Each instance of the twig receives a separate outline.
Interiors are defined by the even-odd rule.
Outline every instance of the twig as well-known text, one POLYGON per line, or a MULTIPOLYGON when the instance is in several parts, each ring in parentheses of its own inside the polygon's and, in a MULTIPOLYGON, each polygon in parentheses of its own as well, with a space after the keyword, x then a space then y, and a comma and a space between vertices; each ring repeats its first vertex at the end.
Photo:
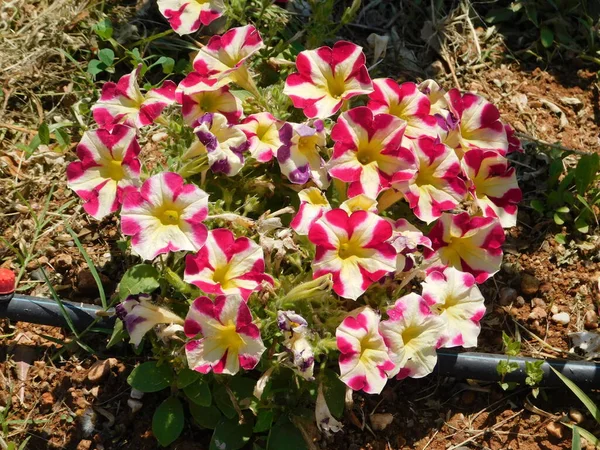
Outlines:
POLYGON ((0 123, 0 128, 5 128, 30 134, 37 134, 37 130, 32 130, 22 127, 5 123, 1 122, 0 123))
POLYGON ((499 422, 492 427, 482 430, 476 434, 460 443, 449 448, 449 450, 454 450, 462 446, 467 443, 472 441, 478 437, 490 431, 494 431, 498 428, 505 423, 521 414, 525 410, 523 409, 511 416, 499 422))

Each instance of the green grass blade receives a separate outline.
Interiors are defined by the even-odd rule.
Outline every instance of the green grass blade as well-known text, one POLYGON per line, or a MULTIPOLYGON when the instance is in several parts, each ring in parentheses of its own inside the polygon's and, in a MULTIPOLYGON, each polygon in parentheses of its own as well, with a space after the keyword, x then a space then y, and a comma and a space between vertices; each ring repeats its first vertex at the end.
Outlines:
POLYGON ((71 318, 66 309, 62 301, 58 296, 49 279, 44 269, 40 268, 41 272, 53 298, 56 301, 67 324, 72 333, 79 339, 78 333, 71 318))
POLYGON ((551 368, 554 372, 567 386, 579 399, 586 407, 591 414, 598 423, 600 423, 600 410, 597 406, 575 383, 552 367, 551 368))
POLYGON ((581 450, 581 441, 580 436, 579 429, 577 426, 573 426, 572 431, 572 450, 581 450))
POLYGON ((94 279, 97 285, 99 293, 102 306, 105 311, 107 308, 107 301, 103 286, 99 275, 95 267, 93 262, 84 248, 81 243, 74 231, 65 223, 65 226, 85 260, 94 279))
POLYGON ((566 423, 562 424, 573 430, 573 440, 575 440, 575 433, 577 433, 591 444, 598 448, 600 447, 600 440, 590 432, 585 429, 572 424, 566 423))

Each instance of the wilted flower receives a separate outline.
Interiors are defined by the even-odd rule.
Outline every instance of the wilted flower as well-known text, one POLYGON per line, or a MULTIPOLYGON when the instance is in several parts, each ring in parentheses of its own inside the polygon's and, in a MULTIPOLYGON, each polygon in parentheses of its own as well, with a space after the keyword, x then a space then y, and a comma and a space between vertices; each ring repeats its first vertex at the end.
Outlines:
POLYGON ((395 305, 387 311, 389 319, 381 322, 379 328, 385 342, 389 349, 389 354, 394 365, 393 369, 387 371, 390 378, 394 376, 399 380, 407 377, 420 378, 425 376, 432 372, 437 362, 436 349, 443 343, 442 332, 444 328, 444 321, 432 312, 423 298, 417 294, 411 293, 395 301, 395 305))
POLYGON ((226 229, 217 229, 209 231, 205 244, 196 255, 187 255, 184 280, 199 287, 202 291, 212 294, 238 294, 246 301, 251 293, 260 289, 262 282, 274 283, 272 278, 263 272, 265 267, 263 249, 253 241, 246 237, 235 238, 234 234, 226 229))
POLYGON ((300 205, 297 213, 291 221, 290 226, 293 229, 300 235, 308 235, 309 230, 311 225, 327 211, 332 210, 326 196, 321 190, 315 187, 310 187, 299 192, 298 195, 300 199, 300 205))
POLYGON ((214 304, 208 297, 198 297, 190 307, 183 326, 187 337, 194 337, 200 334, 202 338, 189 341, 185 347, 189 367, 193 370, 203 373, 213 372, 217 374, 224 374, 235 375, 239 370, 240 366, 245 370, 252 370, 258 363, 265 349, 257 326, 253 324, 251 312, 241 296, 235 295, 226 296, 222 295, 215 298, 214 304))
POLYGON ((85 211, 96 219, 100 219, 117 210, 121 200, 123 188, 138 185, 140 173, 140 164, 138 157, 140 150, 136 137, 135 129, 120 125, 113 127, 112 133, 105 129, 86 131, 77 147, 77 154, 80 160, 69 164, 67 171, 68 186, 84 201, 83 207, 85 211))
POLYGON ((323 390, 323 385, 321 382, 319 385, 315 408, 315 418, 318 429, 323 432, 328 436, 332 433, 330 432, 336 433, 343 428, 343 424, 334 418, 327 405, 323 390))
POLYGON ((291 362, 295 371, 304 378, 309 380, 313 378, 314 362, 314 355, 312 347, 307 338, 308 334, 308 325, 305 319, 293 311, 278 311, 277 316, 277 321, 279 328, 283 333, 285 339, 283 344, 291 354, 291 362))
POLYGON ((506 132, 508 144, 508 148, 507 155, 514 152, 523 153, 524 151, 521 144, 521 141, 516 137, 514 129, 510 125, 506 124, 504 126, 506 132))
POLYGON ((259 33, 253 25, 248 25, 240 27, 233 28, 220 36, 212 36, 207 45, 200 49, 193 62, 194 70, 201 76, 217 79, 220 86, 233 82, 250 91, 254 91, 254 85, 244 63, 251 56, 263 48, 264 44, 259 33))
POLYGON ((124 301, 115 306, 115 312, 118 318, 122 320, 125 327, 130 337, 130 341, 135 347, 139 346, 144 335, 157 324, 184 324, 183 319, 167 309, 157 306, 152 303, 152 296, 148 294, 129 295, 124 301))
POLYGON ((282 143, 279 136, 279 131, 283 123, 267 112, 261 113, 253 114, 244 119, 242 123, 239 127, 246 135, 248 139, 249 145, 248 149, 253 157, 260 162, 269 162, 277 152, 282 143))
POLYGON ((429 136, 411 141, 410 148, 402 148, 400 152, 401 168, 393 175, 392 186, 403 194, 416 216, 425 222, 430 223, 439 218, 442 212, 455 208, 465 196, 467 192, 464 181, 460 178, 461 171, 460 162, 452 149, 429 136))
POLYGON ((110 130, 117 124, 122 123, 126 125, 138 128, 151 124, 160 115, 164 108, 174 103, 176 86, 172 81, 165 81, 160 88, 151 89, 145 95, 141 93, 137 81, 137 77, 141 69, 141 64, 130 73, 121 77, 117 83, 107 82, 103 85, 100 99, 92 108, 94 119, 100 127, 110 130))
POLYGON ((442 272, 435 271, 430 273, 422 284, 423 291, 422 296, 433 311, 437 313, 444 323, 444 329, 442 333, 444 340, 443 347, 453 347, 457 346, 470 347, 477 347, 477 338, 480 332, 480 321, 486 311, 484 303, 484 298, 476 284, 473 275, 459 271, 452 267, 448 267, 442 272))
POLYGON ((352 312, 345 318, 336 330, 336 336, 337 346, 340 351, 339 363, 340 369, 340 379, 353 390, 362 390, 367 393, 374 394, 380 394, 387 381, 386 371, 394 369, 394 364, 388 355, 388 350, 379 331, 380 316, 369 307, 363 307, 352 312))
POLYGON ((507 159, 496 152, 476 149, 468 152, 463 156, 462 166, 469 181, 468 187, 477 205, 482 211, 484 217, 497 217, 504 228, 508 228, 516 225, 518 205, 522 198, 522 194, 519 188, 514 167, 510 167, 507 159))
POLYGON ((238 122, 243 113, 242 108, 241 101, 229 91, 229 86, 223 86, 213 90, 207 90, 194 92, 188 89, 181 94, 182 112, 184 120, 188 125, 193 126, 195 122, 207 113, 219 113, 226 117, 229 123, 233 124, 238 122))
POLYGON ((430 239, 424 236, 422 232, 406 220, 401 218, 392 223, 393 227, 393 233, 392 237, 389 241, 394 247, 398 253, 397 258, 396 271, 407 271, 413 268, 415 262, 412 253, 416 252, 418 246, 431 248, 431 243, 430 239))
POLYGON ((326 143, 326 137, 322 122, 316 121, 313 128, 303 124, 286 123, 282 126, 279 133, 282 145, 277 152, 277 158, 281 171, 292 183, 299 184, 304 184, 312 179, 317 186, 322 189, 326 189, 329 183, 324 161, 320 154, 320 148, 325 147, 326 143))
POLYGON ((474 276, 477 283, 482 283, 499 270, 502 259, 502 244, 505 238, 504 231, 497 218, 487 217, 470 217, 467 212, 456 214, 444 213, 431 230, 428 236, 432 242, 432 250, 424 249, 424 257, 430 261, 430 271, 443 269, 448 266, 453 267, 461 271, 470 273, 474 276))
POLYGON ((429 115, 440 115, 444 116, 448 114, 448 104, 446 98, 446 91, 440 87, 436 81, 429 79, 420 83, 418 86, 419 91, 428 97, 430 104, 429 115))
POLYGON ((307 50, 302 52, 297 56, 296 65, 298 72, 289 76, 286 81, 284 91, 291 99, 295 107, 303 109, 305 115, 309 118, 326 118, 336 113, 348 99, 355 96, 372 92, 372 83, 365 65, 365 57, 361 47, 347 41, 338 41, 332 48, 324 46, 314 50, 307 50))
POLYGON ((160 254, 175 251, 187 250, 191 251, 198 250, 204 245, 207 235, 207 229, 202 222, 206 217, 208 212, 208 195, 202 190, 193 184, 184 184, 183 178, 176 173, 164 172, 148 178, 139 189, 129 188, 125 191, 121 216, 121 228, 124 235, 131 236, 132 250, 145 260, 151 260, 160 254))
POLYGON ((392 227, 387 221, 376 214, 365 211, 357 211, 349 215, 345 210, 336 209, 327 212, 310 227, 308 236, 310 241, 316 245, 316 255, 313 264, 313 277, 316 278, 326 274, 333 274, 333 289, 338 295, 355 300, 374 282, 380 279, 386 274, 395 270, 396 252, 392 245, 386 242, 392 235, 392 227))
POLYGON ((387 114, 374 115, 372 111, 365 107, 358 107, 341 114, 336 124, 332 129, 331 138, 335 142, 332 159, 327 164, 329 173, 333 177, 349 183, 348 196, 354 196, 362 193, 375 199, 380 191, 389 186, 389 181, 394 173, 401 168, 402 162, 398 157, 406 123, 397 117, 387 114))
POLYGON ((169 22, 174 31, 180 35, 190 34, 198 30, 201 25, 208 25, 216 19, 222 16, 225 6, 222 0, 158 0, 157 4, 161 13, 169 22))
POLYGON ((435 136, 436 119, 430 115, 430 101, 428 97, 420 91, 415 83, 410 82, 406 82, 399 85, 394 80, 387 78, 382 78, 373 80, 374 91, 369 96, 368 108, 372 110, 374 114, 381 114, 385 113, 393 115, 405 121, 406 123, 405 136, 414 138, 426 135, 435 136))

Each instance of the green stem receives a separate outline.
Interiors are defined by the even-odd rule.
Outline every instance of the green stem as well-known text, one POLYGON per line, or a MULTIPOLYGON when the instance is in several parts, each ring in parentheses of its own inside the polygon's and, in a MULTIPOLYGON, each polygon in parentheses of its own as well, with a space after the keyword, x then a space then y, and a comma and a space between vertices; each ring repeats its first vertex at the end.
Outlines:
POLYGON ((130 48, 134 48, 140 45, 144 44, 148 44, 156 40, 169 35, 173 33, 174 31, 172 28, 160 33, 141 39, 133 43, 128 46, 130 48))

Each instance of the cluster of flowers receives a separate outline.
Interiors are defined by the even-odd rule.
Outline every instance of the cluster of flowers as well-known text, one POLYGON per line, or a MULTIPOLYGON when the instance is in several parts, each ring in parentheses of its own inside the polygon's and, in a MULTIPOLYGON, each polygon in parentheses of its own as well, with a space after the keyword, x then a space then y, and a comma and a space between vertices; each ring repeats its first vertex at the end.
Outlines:
MULTIPOLYGON (((279 287, 278 281, 265 272, 264 248, 248 237, 237 237, 228 228, 207 229, 208 195, 194 183, 186 183, 186 177, 210 170, 216 176, 237 176, 250 155, 258 164, 276 160, 292 191, 298 191, 300 206, 290 225, 297 235, 306 236, 317 252, 311 264, 314 279, 327 280, 337 296, 356 301, 375 282, 417 272, 425 275, 421 294, 411 293, 399 299, 385 311, 387 320, 380 320, 380 313, 365 305, 349 313, 335 330, 341 380, 353 389, 379 394, 388 378, 423 377, 435 368, 437 347, 475 346, 485 308, 479 285, 500 269, 505 227, 514 226, 521 194, 506 155, 521 148, 510 127, 500 121, 498 109, 481 97, 454 89, 446 92, 433 81, 397 84, 393 79, 370 79, 361 47, 348 42, 301 52, 296 59, 297 72, 287 78, 284 91, 308 119, 305 123, 285 123, 266 111, 244 117, 241 101, 230 91, 230 84, 258 93, 246 61, 264 46, 258 31, 250 24, 211 38, 193 60, 194 70, 178 86, 170 81, 143 94, 137 84, 138 68, 115 83, 106 82, 92 113, 100 129, 86 132, 76 151, 80 160, 69 165, 67 173, 70 187, 83 199, 85 210, 97 220, 120 209, 122 234, 131 237, 132 251, 147 261, 169 252, 186 251, 184 279, 207 294, 193 301, 185 320, 142 295, 130 297, 117 309, 135 345, 139 345, 144 334, 158 324, 169 324, 187 335, 185 350, 189 367, 197 371, 231 374, 255 368, 266 348, 260 336, 265 324, 255 322, 247 301, 253 292, 279 287), (180 172, 159 172, 142 180, 137 130, 158 120, 166 106, 180 104, 184 122, 193 128, 196 140, 182 156, 180 172), (418 219, 433 226, 427 236, 404 218, 393 220, 381 213, 403 198, 418 219), (368 95, 367 105, 349 109, 351 97, 368 95), (332 182, 341 204, 332 206, 326 192, 332 182), (324 120, 340 112, 333 127, 324 120)), ((315 331, 308 320, 292 311, 276 311, 284 361, 306 379, 313 379, 315 331)), ((159 7, 179 34, 189 33, 223 13, 219 2, 159 0, 159 7)), ((264 164, 266 175, 274 167, 264 164)))

